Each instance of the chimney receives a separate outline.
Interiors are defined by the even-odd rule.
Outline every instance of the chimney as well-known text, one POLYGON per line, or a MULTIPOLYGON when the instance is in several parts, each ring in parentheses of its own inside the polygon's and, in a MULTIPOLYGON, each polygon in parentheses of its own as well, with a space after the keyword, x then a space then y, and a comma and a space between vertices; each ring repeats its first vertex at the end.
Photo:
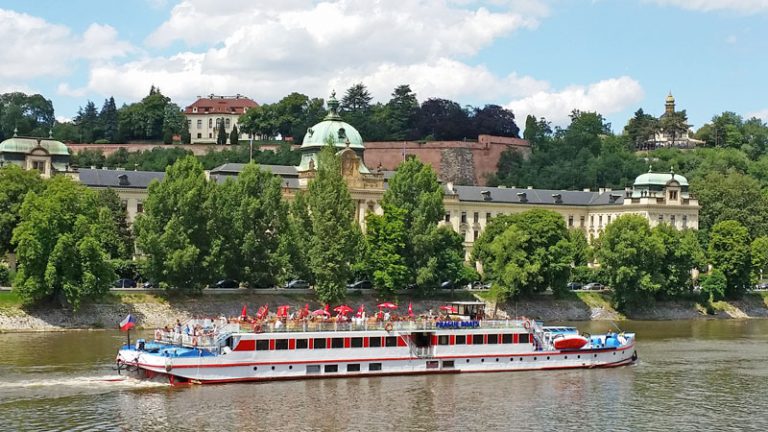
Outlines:
POLYGON ((552 198, 553 197, 556 204, 562 204, 562 195, 559 193, 556 193, 552 194, 552 198))
POLYGON ((620 194, 616 194, 613 193, 609 194, 609 203, 614 203, 618 200, 617 199, 621 197, 621 195, 620 194))
POLYGON ((492 200, 491 193, 489 190, 482 190, 481 193, 483 196, 484 201, 488 201, 492 200))
POLYGON ((118 176, 118 182, 120 186, 126 186, 130 184, 128 180, 128 176, 125 174, 120 174, 122 175, 118 176))
POLYGON ((453 182, 447 182, 446 187, 450 193, 454 193, 454 187, 453 182))
POLYGON ((519 200, 521 203, 525 203, 528 201, 527 198, 527 193, 525 192, 520 192, 516 194, 518 196, 519 200))
POLYGON ((527 186, 528 191, 529 190, 532 190, 533 188, 533 186, 529 186, 531 185, 527 186))

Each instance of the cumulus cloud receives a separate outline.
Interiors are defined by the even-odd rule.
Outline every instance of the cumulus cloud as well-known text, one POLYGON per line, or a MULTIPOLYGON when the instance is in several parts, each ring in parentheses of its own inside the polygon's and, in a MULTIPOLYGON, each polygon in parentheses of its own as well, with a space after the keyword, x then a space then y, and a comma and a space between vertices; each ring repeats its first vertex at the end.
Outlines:
POLYGON ((662 5, 679 7, 684 9, 707 12, 719 10, 727 10, 750 14, 764 12, 768 11, 768 0, 646 0, 662 5))
POLYGON ((747 114, 746 118, 751 118, 755 117, 767 122, 768 122, 768 108, 761 110, 757 111, 747 114))
POLYGON ((595 111, 604 115, 615 113, 637 104, 643 98, 644 94, 642 87, 636 80, 626 76, 621 77, 603 80, 586 86, 581 85, 571 86, 560 91, 553 92, 541 91, 524 98, 510 102, 506 107, 514 111, 517 118, 523 119, 529 114, 538 117, 544 117, 553 124, 563 126, 569 123, 569 114, 575 109, 583 111, 595 111))
POLYGON ((130 44, 117 40, 117 32, 111 26, 93 24, 81 35, 73 34, 68 27, 50 23, 40 18, 22 13, 0 9, 0 38, 3 42, 3 48, 0 52, 0 79, 25 79, 47 76, 62 76, 68 73, 73 61, 80 59, 93 60, 108 59, 124 55, 133 49, 130 44))

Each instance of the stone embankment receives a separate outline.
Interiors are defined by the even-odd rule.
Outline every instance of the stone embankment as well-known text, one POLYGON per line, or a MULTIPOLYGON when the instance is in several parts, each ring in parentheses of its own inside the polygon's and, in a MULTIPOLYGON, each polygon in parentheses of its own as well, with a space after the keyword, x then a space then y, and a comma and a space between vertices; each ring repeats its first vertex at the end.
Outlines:
MULTIPOLYGON (((67 329, 89 329, 114 328, 129 312, 136 318, 139 327, 150 328, 159 327, 173 323, 176 319, 185 320, 196 317, 239 316, 245 304, 250 315, 266 303, 273 313, 279 305, 291 305, 294 309, 309 304, 311 311, 322 307, 311 294, 280 295, 276 294, 250 294, 206 295, 194 298, 172 299, 151 295, 116 296, 106 303, 86 305, 76 312, 58 308, 40 308, 8 307, 0 308, 0 332, 17 331, 53 331, 67 329)), ((768 307, 764 298, 759 295, 749 295, 742 300, 728 303, 721 302, 716 305, 716 315, 707 315, 702 307, 691 301, 658 302, 644 309, 633 311, 625 316, 612 309, 605 297, 594 293, 558 300, 549 295, 501 304, 487 303, 486 312, 500 319, 525 316, 548 322, 633 319, 662 320, 711 318, 768 318, 768 307)), ((396 312, 407 315, 408 305, 412 303, 414 313, 418 315, 431 310, 436 314, 441 306, 453 300, 479 300, 470 293, 456 293, 453 297, 446 295, 441 298, 427 300, 402 296, 397 300, 399 307, 396 312)), ((369 315, 377 310, 376 304, 380 302, 373 294, 352 294, 345 302, 355 310, 363 303, 369 315)))

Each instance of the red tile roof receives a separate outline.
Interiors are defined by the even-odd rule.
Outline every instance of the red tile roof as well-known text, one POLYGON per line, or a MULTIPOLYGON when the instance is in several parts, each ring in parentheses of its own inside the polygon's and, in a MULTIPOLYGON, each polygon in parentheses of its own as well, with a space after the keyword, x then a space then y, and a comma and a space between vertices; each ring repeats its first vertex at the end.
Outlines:
POLYGON ((249 108, 259 105, 249 98, 238 94, 235 96, 228 96, 210 95, 207 97, 200 97, 192 104, 185 108, 185 114, 197 114, 220 113, 243 114, 249 108), (197 112, 193 112, 193 108, 197 108, 197 112))

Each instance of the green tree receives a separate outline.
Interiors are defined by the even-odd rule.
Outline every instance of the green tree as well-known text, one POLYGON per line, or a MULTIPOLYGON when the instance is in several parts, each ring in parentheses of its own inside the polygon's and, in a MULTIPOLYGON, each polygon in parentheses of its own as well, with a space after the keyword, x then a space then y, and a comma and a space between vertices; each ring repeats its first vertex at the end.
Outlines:
POLYGON ((725 295, 728 299, 739 299, 749 287, 750 277, 752 265, 749 236, 748 230, 739 221, 727 220, 716 223, 711 229, 708 246, 708 254, 713 267, 723 273, 727 280, 725 295))
POLYGON ((99 114, 99 122, 101 126, 102 138, 105 139, 111 143, 115 143, 118 137, 118 118, 117 109, 113 96, 108 99, 106 98, 99 114))
POLYGON ((397 290, 407 285, 410 274, 405 255, 408 236, 405 225, 405 210, 395 207, 391 207, 386 209, 383 215, 369 214, 366 218, 366 230, 367 250, 366 259, 369 270, 372 275, 374 287, 387 297, 393 296, 397 290))
POLYGON ((96 192, 100 203, 108 213, 98 215, 101 217, 107 217, 111 219, 111 223, 104 222, 101 226, 114 226, 116 229, 104 233, 103 237, 103 246, 110 257, 126 260, 130 260, 134 253, 134 239, 132 230, 128 222, 127 211, 122 205, 119 195, 111 188, 106 189, 101 189, 96 192))
POLYGON ((727 286, 727 279, 723 272, 717 269, 713 269, 711 272, 703 277, 701 283, 701 290, 708 298, 709 302, 720 300, 724 299, 727 286))
POLYGON ((270 172, 259 169, 256 164, 247 164, 236 180, 228 179, 225 183, 212 187, 207 207, 209 216, 208 229, 211 240, 211 249, 208 266, 215 277, 230 278, 245 281, 256 287, 266 287, 275 285, 286 261, 279 256, 280 236, 285 235, 287 220, 287 208, 281 197, 281 179, 270 172))
POLYGON ((385 123, 388 130, 388 139, 395 140, 404 140, 413 137, 413 130, 414 122, 418 113, 419 105, 416 95, 411 89, 409 85, 405 84, 399 86, 394 89, 390 99, 386 105, 385 123))
POLYGON ((592 261, 594 254, 593 250, 586 238, 584 231, 576 228, 568 229, 568 236, 572 252, 572 262, 573 266, 585 266, 592 261))
POLYGON ((238 129, 236 125, 233 125, 233 127, 229 135, 229 143, 232 145, 238 145, 239 143, 239 133, 238 129))
POLYGON ((138 248, 147 256, 147 266, 148 276, 166 286, 185 291, 195 291, 201 289, 205 283, 210 280, 210 273, 204 264, 206 257, 210 256, 210 243, 207 230, 208 215, 204 209, 209 193, 210 187, 199 161, 193 155, 181 159, 166 169, 166 174, 162 182, 153 181, 149 186, 147 199, 144 204, 144 213, 138 217, 134 223, 138 248))
POLYGON ((48 135, 49 130, 53 127, 55 120, 52 102, 39 94, 29 95, 19 92, 0 94, 0 141, 11 137, 16 131, 19 135, 43 137, 48 135))
POLYGON ((40 193, 28 193, 21 208, 20 221, 13 235, 18 262, 18 270, 14 286, 21 297, 28 301, 56 300, 77 310, 83 300, 98 298, 108 292, 110 282, 114 279, 115 274, 109 262, 110 258, 104 247, 105 233, 112 237, 116 229, 111 218, 101 216, 109 213, 100 203, 96 193, 64 176, 57 176, 46 182, 46 188, 40 193))
POLYGON ((540 292, 550 289, 555 292, 564 291, 570 272, 572 257, 572 246, 569 240, 569 234, 562 216, 555 212, 547 210, 530 210, 521 213, 495 218, 489 226, 494 225, 490 231, 488 229, 481 234, 480 249, 476 255, 484 258, 481 262, 485 273, 485 279, 493 282, 492 294, 499 302, 512 297, 540 292))
POLYGON ((480 108, 475 108, 472 119, 475 134, 486 134, 519 138, 519 128, 515 122, 515 117, 512 111, 497 105, 490 104, 480 108))
POLYGON ((734 220, 745 226, 750 234, 754 237, 768 235, 768 199, 761 190, 760 184, 753 178, 736 172, 725 174, 713 172, 700 178, 696 178, 691 181, 691 189, 699 201, 701 207, 699 217, 699 229, 706 232, 719 222, 727 220, 734 220))
POLYGON ((666 113, 662 115, 659 121, 659 126, 662 131, 669 136, 671 141, 673 142, 679 138, 691 128, 688 122, 686 111, 682 110, 683 111, 676 111, 672 113, 666 113))
POLYGON ((25 170, 14 164, 8 164, 0 169, 0 256, 13 251, 11 241, 13 232, 20 220, 20 210, 26 196, 29 192, 39 193, 43 190, 44 185, 37 171, 31 170, 25 170))
POLYGON ((216 141, 218 145, 225 145, 227 141, 228 136, 225 129, 225 123, 223 118, 219 118, 221 119, 217 119, 217 130, 218 128, 217 137, 217 141, 216 141))
POLYGON ((285 280, 293 278, 307 280, 314 283, 314 276, 311 271, 309 255, 310 255, 313 233, 312 220, 310 212, 307 193, 303 191, 298 191, 290 207, 288 229, 287 235, 281 237, 281 249, 280 256, 286 256, 288 260, 284 267, 285 280))
POLYGON ((639 149, 646 148, 646 144, 651 140, 659 129, 659 120, 655 117, 646 113, 640 108, 635 112, 634 117, 630 119, 624 129, 624 133, 635 148, 639 149))
POLYGON ((341 172, 341 163, 332 144, 328 144, 319 152, 317 174, 308 187, 308 200, 312 225, 311 249, 310 261, 319 299, 325 303, 333 303, 345 297, 346 286, 351 274, 350 267, 359 239, 359 228, 354 219, 354 205, 341 172))
POLYGON ((664 251, 664 246, 657 236, 653 236, 648 222, 645 217, 637 215, 623 215, 609 224, 601 238, 601 246, 598 251, 599 262, 606 268, 611 285, 614 289, 614 301, 617 307, 623 310, 630 306, 639 305, 651 299, 661 288, 662 278, 659 269, 664 251))
POLYGON ((660 293, 670 297, 686 293, 691 293, 693 289, 692 270, 705 268, 705 254, 694 231, 679 231, 669 224, 660 224, 652 229, 652 236, 656 237, 664 247, 659 270, 662 276, 660 293))
POLYGON ((83 143, 92 143, 98 139, 100 139, 101 130, 98 112, 94 103, 89 100, 84 108, 81 107, 73 120, 74 124, 78 127, 80 137, 79 141, 83 143))
POLYGON ((751 245, 752 271, 752 280, 758 283, 763 283, 764 276, 768 276, 768 236, 761 236, 754 239, 751 245))
POLYGON ((341 108, 342 112, 350 113, 359 112, 365 112, 370 108, 370 104, 372 97, 366 87, 363 83, 357 83, 347 89, 345 94, 341 101, 341 108))
MULTIPOLYGON (((144 135, 147 139, 156 140, 161 140, 163 136, 164 127, 166 116, 166 109, 171 99, 162 94, 159 88, 152 85, 149 94, 141 100, 141 107, 142 115, 140 119, 144 130, 144 135)), ((175 110, 178 111, 178 106, 175 106, 175 110)))

